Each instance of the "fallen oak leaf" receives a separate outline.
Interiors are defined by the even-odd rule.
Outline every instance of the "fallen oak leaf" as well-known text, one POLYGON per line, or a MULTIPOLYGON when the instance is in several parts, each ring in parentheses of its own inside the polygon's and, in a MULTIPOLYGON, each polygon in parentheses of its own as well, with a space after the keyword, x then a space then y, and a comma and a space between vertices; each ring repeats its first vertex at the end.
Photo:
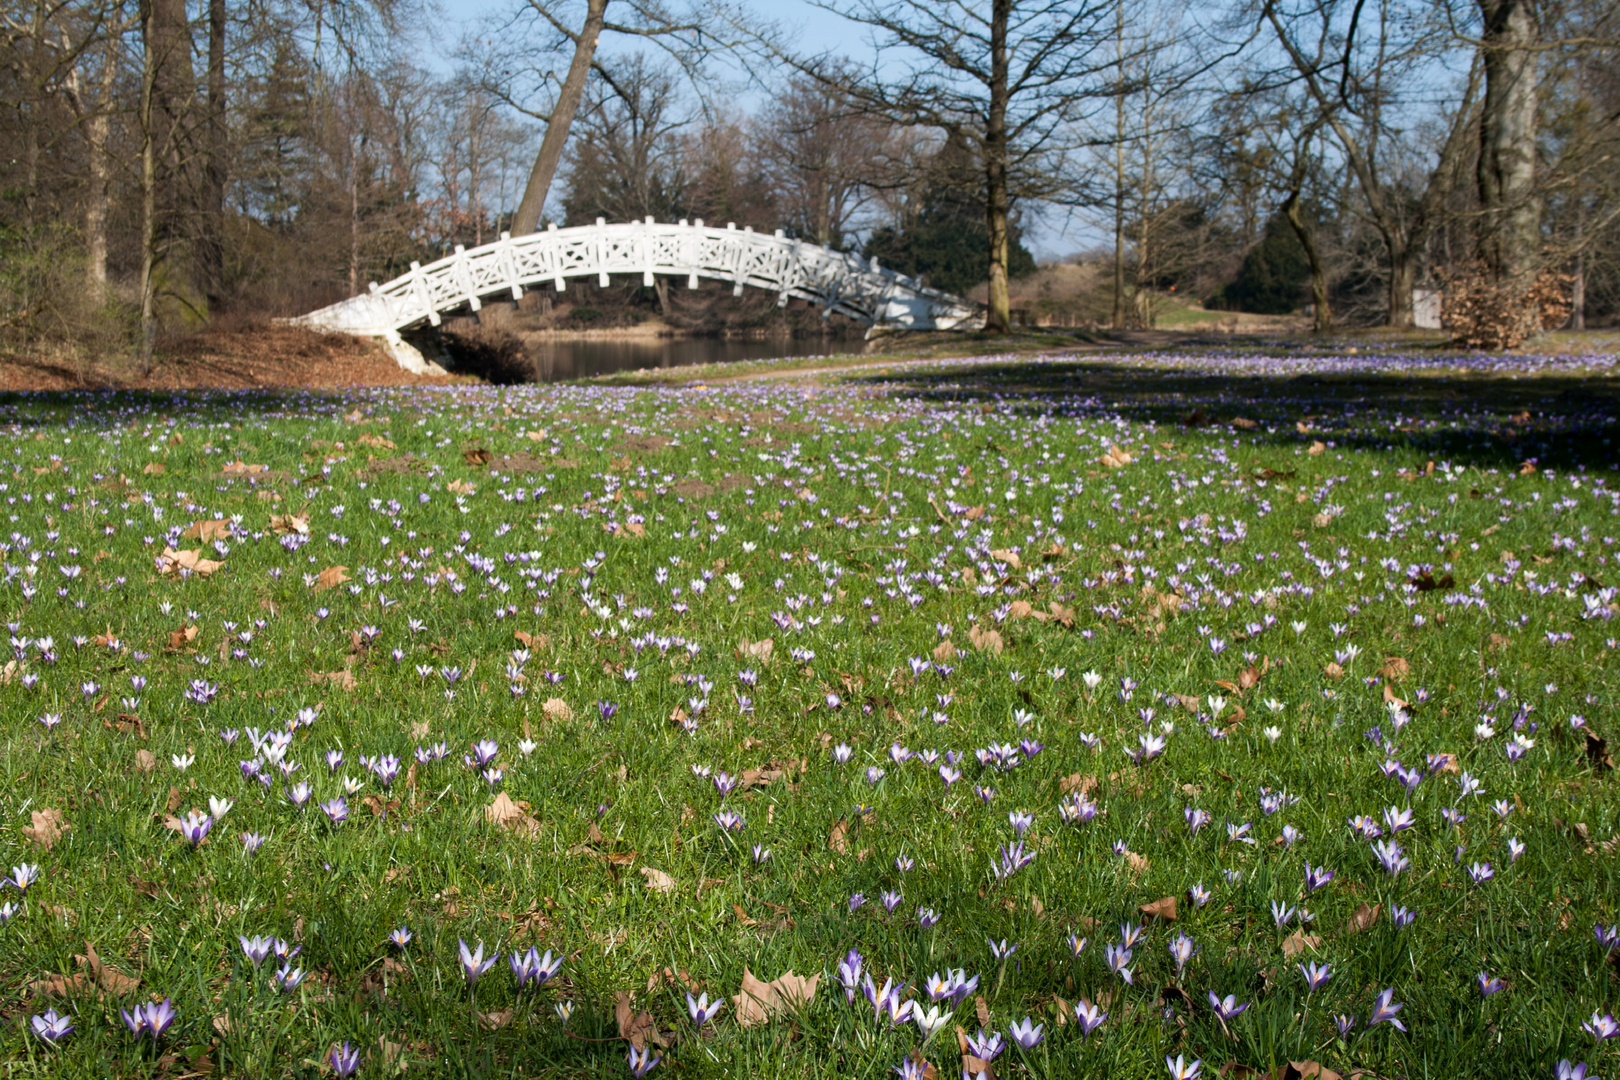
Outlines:
POLYGON ((49 852, 72 826, 64 821, 60 811, 52 808, 31 811, 31 825, 21 827, 20 832, 27 840, 40 846, 49 852))
POLYGON ((227 538, 231 535, 232 525, 228 519, 196 520, 181 534, 183 539, 190 539, 205 542, 223 538, 227 538))
POLYGON ((666 894, 674 891, 676 887, 676 880, 666 873, 653 867, 643 866, 639 871, 646 880, 646 887, 653 891, 666 894))
POLYGON ((324 569, 317 575, 313 591, 318 592, 328 590, 351 580, 348 574, 348 567, 341 565, 333 565, 324 569))
POLYGON ((502 790, 484 811, 486 820, 492 824, 522 836, 534 837, 539 835, 541 826, 537 819, 529 815, 530 805, 527 801, 514 801, 506 792, 502 790))

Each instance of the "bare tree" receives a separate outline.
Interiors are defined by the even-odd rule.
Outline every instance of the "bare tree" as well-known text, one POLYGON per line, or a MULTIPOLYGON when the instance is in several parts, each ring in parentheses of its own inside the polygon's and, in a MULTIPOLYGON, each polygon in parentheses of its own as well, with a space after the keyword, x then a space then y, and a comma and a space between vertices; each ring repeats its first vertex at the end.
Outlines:
POLYGON ((1427 155, 1433 164, 1417 166, 1411 148, 1401 144, 1401 134, 1414 118, 1401 119, 1401 107, 1409 104, 1408 96, 1437 76, 1426 68, 1444 52, 1444 30, 1423 19, 1423 12, 1399 8, 1401 0, 1264 0, 1259 17, 1273 31, 1298 80, 1324 120, 1358 185, 1363 212, 1380 236, 1387 256, 1387 324, 1400 328, 1413 324, 1412 295, 1423 245, 1459 179, 1478 118, 1479 62, 1471 63, 1465 80, 1440 110, 1438 145, 1427 155))
POLYGON ((876 55, 859 70, 837 56, 804 56, 779 26, 754 31, 754 41, 770 56, 843 95, 869 113, 897 125, 934 129, 971 150, 981 174, 989 248, 988 330, 1005 333, 1011 324, 1008 286, 1009 216, 1014 200, 1043 198, 1063 187, 1062 165, 1083 106, 1108 92, 1115 57, 1109 48, 1113 6, 1100 0, 826 0, 820 6, 871 32, 876 55))
POLYGON ((857 215, 870 203, 878 187, 893 187, 896 180, 894 133, 884 118, 869 116, 836 89, 802 76, 791 79, 771 100, 755 129, 760 137, 770 176, 780 201, 783 228, 825 246, 843 248, 854 229, 857 215))
POLYGON ((702 80, 704 62, 716 44, 711 28, 717 24, 696 0, 690 9, 674 10, 662 0, 525 0, 508 25, 514 31, 499 45, 484 40, 464 43, 462 54, 478 72, 484 88, 518 112, 545 124, 545 130, 510 230, 515 233, 533 232, 538 226, 592 71, 601 71, 596 52, 604 33, 642 41, 662 50, 694 81, 702 80), (537 59, 565 54, 571 59, 561 75, 537 59))

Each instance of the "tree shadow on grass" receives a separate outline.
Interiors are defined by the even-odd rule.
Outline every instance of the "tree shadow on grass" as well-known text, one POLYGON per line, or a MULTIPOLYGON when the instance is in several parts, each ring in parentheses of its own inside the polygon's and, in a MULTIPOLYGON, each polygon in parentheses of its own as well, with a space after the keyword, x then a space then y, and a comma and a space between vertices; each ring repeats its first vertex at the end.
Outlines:
POLYGON ((1105 357, 1068 360, 985 362, 850 377, 845 383, 886 391, 892 396, 1013 409, 1019 412, 1082 416, 1113 415, 1170 429, 1232 424, 1238 433, 1288 447, 1321 439, 1336 447, 1390 449, 1431 457, 1518 466, 1530 460, 1539 468, 1603 467, 1616 463, 1620 422, 1620 375, 1470 373, 1465 375, 1357 371, 1286 374, 1226 373, 1127 365, 1105 357))

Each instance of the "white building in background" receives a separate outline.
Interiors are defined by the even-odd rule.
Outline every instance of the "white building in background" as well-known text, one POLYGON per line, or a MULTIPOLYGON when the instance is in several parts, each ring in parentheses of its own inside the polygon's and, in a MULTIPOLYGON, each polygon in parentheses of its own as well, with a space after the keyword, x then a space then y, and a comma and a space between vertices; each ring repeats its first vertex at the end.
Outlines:
POLYGON ((1428 329, 1442 329, 1442 307, 1443 295, 1440 290, 1418 288, 1413 290, 1412 301, 1414 324, 1417 328, 1428 329))

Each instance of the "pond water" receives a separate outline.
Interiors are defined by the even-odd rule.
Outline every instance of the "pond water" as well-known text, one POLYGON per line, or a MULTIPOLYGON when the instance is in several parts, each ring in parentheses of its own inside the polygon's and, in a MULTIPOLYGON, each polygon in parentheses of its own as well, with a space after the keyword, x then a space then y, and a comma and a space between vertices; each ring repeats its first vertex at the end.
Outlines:
POLYGON ((640 369, 675 367, 717 362, 813 356, 861 351, 860 338, 814 337, 749 339, 695 338, 558 339, 531 335, 525 339, 527 350, 537 363, 544 383, 640 369))

